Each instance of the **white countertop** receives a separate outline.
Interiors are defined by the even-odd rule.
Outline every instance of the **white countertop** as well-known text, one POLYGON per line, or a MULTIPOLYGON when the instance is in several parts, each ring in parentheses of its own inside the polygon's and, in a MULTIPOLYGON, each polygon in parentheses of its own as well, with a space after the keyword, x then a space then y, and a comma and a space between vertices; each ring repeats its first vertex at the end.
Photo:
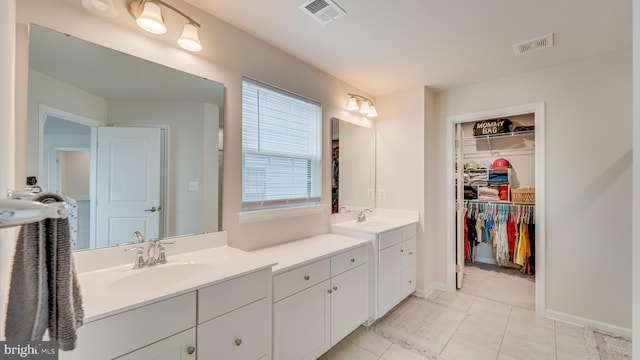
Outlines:
POLYGON ((363 222, 358 222, 355 220, 335 223, 331 224, 331 231, 337 233, 349 236, 357 236, 363 234, 370 234, 375 235, 399 228, 408 225, 418 223, 418 218, 406 218, 382 216, 372 216, 367 218, 367 220, 363 222))
POLYGON ((252 253, 271 260, 278 263, 272 269, 274 275, 321 259, 329 257, 335 254, 367 244, 369 240, 335 234, 327 233, 275 246, 251 251, 252 253))
MULTIPOLYGON (((133 263, 110 268, 79 273, 78 277, 83 298, 83 303, 86 323, 141 306, 186 293, 255 271, 271 267, 276 263, 268 258, 230 247, 225 245, 176 255, 172 255, 170 251, 167 252, 168 263, 153 267, 140 269, 131 269, 133 263), (170 286, 161 286, 157 288, 128 291, 114 291, 108 286, 128 276, 138 275, 142 272, 158 269, 167 274, 161 267, 179 266, 192 263, 203 264, 207 270, 185 278, 173 279, 170 286)), ((152 278, 163 285, 161 275, 152 278)))

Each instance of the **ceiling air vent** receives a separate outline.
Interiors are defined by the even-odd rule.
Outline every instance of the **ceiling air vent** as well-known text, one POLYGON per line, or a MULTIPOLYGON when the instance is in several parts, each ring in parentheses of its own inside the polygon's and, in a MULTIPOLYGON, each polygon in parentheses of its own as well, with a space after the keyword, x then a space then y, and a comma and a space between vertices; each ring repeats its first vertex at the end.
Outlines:
POLYGON ((329 23, 344 15, 345 11, 338 6, 337 4, 330 0, 308 0, 299 6, 300 9, 322 25, 329 23))
POLYGON ((523 55, 546 48, 554 46, 554 33, 549 33, 549 34, 542 36, 529 40, 512 45, 516 56, 520 56, 523 55))

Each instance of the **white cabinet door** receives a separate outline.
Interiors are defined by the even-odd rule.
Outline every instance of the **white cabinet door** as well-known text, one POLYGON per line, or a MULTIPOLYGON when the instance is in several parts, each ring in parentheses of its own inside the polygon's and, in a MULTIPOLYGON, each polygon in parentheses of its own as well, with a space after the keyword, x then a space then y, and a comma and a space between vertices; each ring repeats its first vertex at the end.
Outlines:
POLYGON ((351 332, 368 319, 369 273, 369 268, 367 262, 355 268, 336 276, 331 279, 331 346, 334 346, 351 332))
POLYGON ((196 360, 196 332, 195 327, 185 331, 130 353, 121 357, 115 358, 118 360, 196 360))
POLYGON ((402 300, 402 242, 379 251, 378 282, 378 316, 381 317, 394 306, 402 300))
POLYGON ((330 329, 329 325, 330 317, 330 281, 326 280, 316 285, 276 302, 273 311, 273 360, 314 360, 330 348, 330 329))
POLYGON ((412 294, 416 289, 416 269, 415 265, 414 265, 402 270, 402 297, 403 299, 412 294))
POLYGON ((268 354, 269 349, 269 328, 270 324, 269 309, 270 304, 266 297, 260 300, 198 325, 198 358, 209 360, 257 360, 268 354))

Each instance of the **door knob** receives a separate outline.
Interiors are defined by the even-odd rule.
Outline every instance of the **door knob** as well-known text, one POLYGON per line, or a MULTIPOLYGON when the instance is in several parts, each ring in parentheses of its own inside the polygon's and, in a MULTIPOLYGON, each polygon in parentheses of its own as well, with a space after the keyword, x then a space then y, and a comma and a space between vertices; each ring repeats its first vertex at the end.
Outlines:
POLYGON ((187 349, 187 353, 191 355, 192 354, 195 352, 195 347, 193 346, 188 346, 187 349))
POLYGON ((149 209, 145 209, 144 211, 150 212, 154 212, 162 210, 161 209, 161 207, 156 208, 155 206, 149 209))

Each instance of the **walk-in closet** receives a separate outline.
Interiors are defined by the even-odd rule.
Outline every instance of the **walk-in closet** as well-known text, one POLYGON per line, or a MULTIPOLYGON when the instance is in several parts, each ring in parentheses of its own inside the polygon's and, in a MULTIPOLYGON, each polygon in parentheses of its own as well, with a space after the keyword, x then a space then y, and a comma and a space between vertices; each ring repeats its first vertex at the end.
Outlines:
POLYGON ((535 255, 536 210, 535 197, 536 182, 535 114, 528 113, 519 115, 462 122, 455 124, 455 142, 456 202, 457 206, 456 229, 457 286, 462 292, 535 310, 535 276, 536 272, 535 255))

